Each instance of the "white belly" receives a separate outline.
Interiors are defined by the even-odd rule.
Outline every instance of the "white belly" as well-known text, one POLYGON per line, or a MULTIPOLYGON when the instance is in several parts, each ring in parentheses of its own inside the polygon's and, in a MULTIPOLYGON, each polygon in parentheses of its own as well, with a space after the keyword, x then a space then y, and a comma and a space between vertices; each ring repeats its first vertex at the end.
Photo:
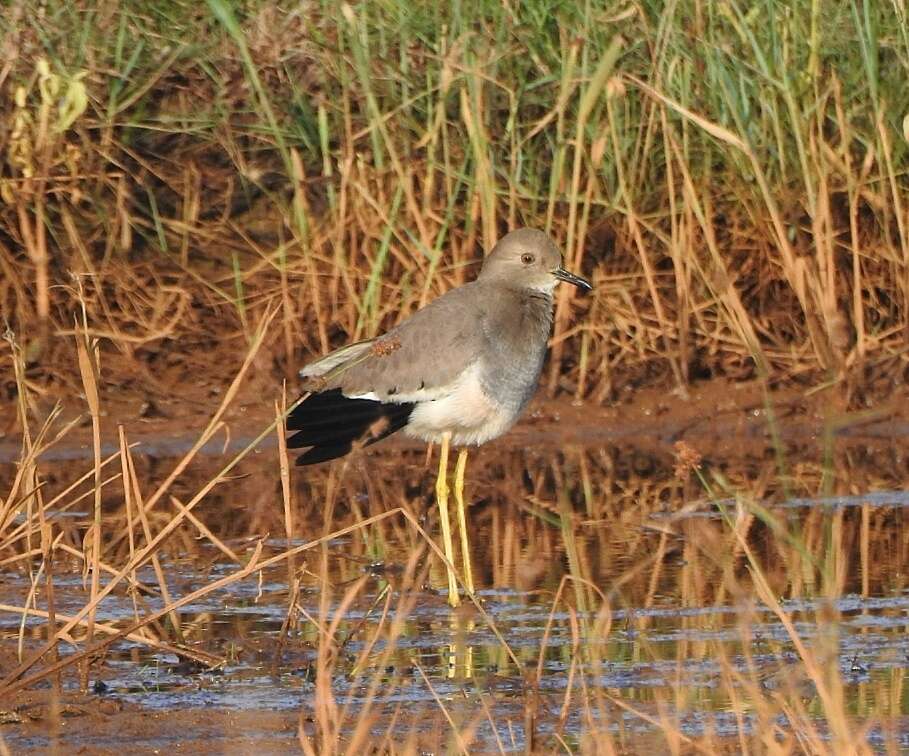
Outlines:
POLYGON ((474 366, 463 373, 450 393, 433 401, 419 402, 414 409, 404 430, 407 435, 427 441, 439 442, 445 432, 451 433, 451 440, 454 445, 481 444, 505 433, 517 419, 520 409, 500 405, 491 401, 481 385, 478 367, 474 366))

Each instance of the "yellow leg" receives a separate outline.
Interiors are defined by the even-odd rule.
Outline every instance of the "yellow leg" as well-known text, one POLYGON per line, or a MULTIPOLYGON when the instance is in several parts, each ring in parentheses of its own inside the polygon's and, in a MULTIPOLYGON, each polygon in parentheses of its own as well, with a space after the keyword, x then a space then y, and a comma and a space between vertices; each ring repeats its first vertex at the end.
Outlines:
POLYGON ((454 491, 460 535, 461 552, 463 564, 465 587, 470 594, 474 593, 472 570, 464 500, 464 480, 468 453, 466 448, 460 451, 456 466, 454 491))
POLYGON ((448 496, 447 473, 450 438, 450 434, 445 433, 441 441, 439 470, 436 485, 436 493, 442 529, 444 553, 448 562, 446 569, 448 580, 448 598, 450 606, 455 607, 460 604, 456 577, 453 569, 454 559, 453 545, 448 506, 448 496))

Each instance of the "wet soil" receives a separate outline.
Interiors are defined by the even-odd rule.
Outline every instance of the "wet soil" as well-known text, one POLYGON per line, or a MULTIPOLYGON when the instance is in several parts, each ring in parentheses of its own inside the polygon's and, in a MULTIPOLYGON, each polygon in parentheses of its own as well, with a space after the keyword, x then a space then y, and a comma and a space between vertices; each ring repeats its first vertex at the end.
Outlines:
MULTIPOLYGON (((724 453, 764 446, 775 435, 783 439, 816 438, 826 433, 843 437, 881 439, 909 435, 909 389, 863 410, 847 410, 845 398, 835 389, 816 391, 793 388, 770 390, 761 382, 732 382, 718 379, 695 385, 686 392, 646 389, 632 393, 627 401, 603 407, 579 400, 536 398, 511 432, 483 447, 493 452, 536 444, 564 445, 629 442, 644 448, 666 448, 683 439, 705 454, 720 448, 724 453)), ((104 454, 117 449, 117 424, 125 425, 130 442, 138 444, 136 453, 169 457, 189 450, 221 401, 221 390, 212 387, 184 386, 177 395, 151 397, 146 393, 114 392, 103 402, 102 437, 104 454)), ((214 455, 242 449, 274 420, 279 394, 247 386, 226 411, 222 429, 203 450, 214 455)), ((53 427, 59 428, 76 419, 77 425, 45 452, 44 459, 67 459, 91 457, 91 427, 85 403, 77 397, 40 401, 31 410, 33 424, 40 425, 58 400, 62 409, 53 427)), ((21 452, 21 436, 14 403, 0 404, 0 464, 17 460, 21 452)), ((370 455, 389 450, 424 448, 422 444, 398 433, 362 454, 370 455)), ((275 445, 274 436, 263 440, 262 449, 275 445)))
POLYGON ((75 694, 66 694, 60 697, 50 693, 31 693, 19 697, 12 710, 0 711, 0 721, 7 725, 0 733, 16 728, 15 736, 11 740, 17 751, 78 753, 120 756, 126 751, 131 754, 190 753, 300 753, 300 745, 296 734, 299 716, 296 712, 283 711, 199 708, 161 710, 124 702, 115 697, 75 694))

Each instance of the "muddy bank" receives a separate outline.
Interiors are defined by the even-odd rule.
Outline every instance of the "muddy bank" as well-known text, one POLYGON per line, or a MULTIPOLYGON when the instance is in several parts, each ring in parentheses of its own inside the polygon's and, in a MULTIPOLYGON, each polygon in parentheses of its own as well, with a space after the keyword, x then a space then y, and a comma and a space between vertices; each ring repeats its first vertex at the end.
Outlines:
POLYGON ((155 710, 123 702, 116 696, 65 693, 61 698, 46 692, 28 694, 0 706, 1 735, 6 735, 15 750, 98 754, 102 756, 121 756, 126 742, 130 754, 191 753, 300 753, 297 731, 299 715, 292 711, 193 709, 155 710))
MULTIPOLYGON (((707 454, 720 447, 726 453, 763 446, 775 435, 784 440, 821 438, 824 434, 861 439, 883 439, 909 435, 909 389, 865 410, 846 410, 841 397, 834 391, 809 392, 793 389, 766 391, 760 383, 716 380, 695 385, 687 394, 654 389, 637 391, 625 402, 606 407, 568 399, 547 399, 538 394, 512 432, 483 448, 506 450, 532 445, 590 445, 627 443, 647 449, 667 449, 681 439, 707 454)), ((188 386, 168 397, 152 399, 126 390, 107 399, 102 420, 103 454, 110 454, 117 449, 117 425, 123 425, 138 454, 159 457, 180 455, 192 447, 220 401, 220 393, 188 386)), ((245 390, 228 409, 219 432, 203 448, 205 454, 225 454, 243 449, 273 422, 279 395, 245 390)), ((77 424, 51 445, 41 457, 48 460, 91 458, 91 426, 84 403, 76 397, 61 402, 62 410, 52 427, 59 430, 75 420, 77 424)), ((17 460, 21 451, 21 432, 13 404, 0 405, 0 464, 17 460)), ((417 449, 425 446, 398 433, 382 443, 384 449, 417 449)), ((45 402, 33 408, 32 427, 38 427, 51 409, 45 402)), ((276 442, 273 433, 261 441, 261 448, 272 448, 276 442)), ((375 446, 361 454, 378 454, 375 446)))

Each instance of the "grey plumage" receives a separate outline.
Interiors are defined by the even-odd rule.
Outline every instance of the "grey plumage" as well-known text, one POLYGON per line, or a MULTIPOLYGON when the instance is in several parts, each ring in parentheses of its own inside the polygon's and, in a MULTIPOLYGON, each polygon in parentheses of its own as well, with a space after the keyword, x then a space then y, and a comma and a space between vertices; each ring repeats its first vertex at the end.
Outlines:
POLYGON ((553 291, 560 279, 589 290, 589 283, 563 270, 560 251, 545 233, 531 229, 519 229, 502 238, 487 257, 477 280, 447 292, 382 336, 343 347, 301 369, 305 390, 314 392, 289 415, 287 429, 299 431, 287 439, 290 448, 312 447, 298 459, 298 464, 308 464, 345 455, 357 441, 370 444, 402 428, 406 434, 429 441, 439 441, 444 433, 450 433, 453 444, 479 444, 499 436, 510 428, 535 391, 552 325, 553 291))

